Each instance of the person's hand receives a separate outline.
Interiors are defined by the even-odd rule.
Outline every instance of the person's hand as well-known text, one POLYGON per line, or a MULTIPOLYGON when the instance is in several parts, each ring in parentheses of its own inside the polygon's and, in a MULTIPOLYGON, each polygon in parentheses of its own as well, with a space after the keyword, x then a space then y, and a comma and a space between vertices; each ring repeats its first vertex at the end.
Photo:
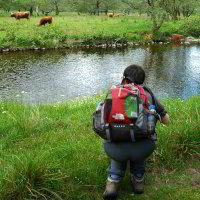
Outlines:
POLYGON ((165 124, 165 125, 169 124, 169 115, 166 113, 164 117, 161 118, 161 123, 165 124))

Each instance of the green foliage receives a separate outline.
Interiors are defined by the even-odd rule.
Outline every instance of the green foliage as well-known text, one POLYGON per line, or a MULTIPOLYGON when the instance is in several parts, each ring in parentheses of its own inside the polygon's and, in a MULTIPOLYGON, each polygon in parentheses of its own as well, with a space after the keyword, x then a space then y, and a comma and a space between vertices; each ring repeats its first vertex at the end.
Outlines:
POLYGON ((129 33, 128 36, 129 40, 132 41, 140 41, 141 39, 141 35, 140 34, 132 33, 134 34, 129 33))
POLYGON ((180 27, 179 32, 182 33, 187 33, 185 34, 189 35, 196 37, 199 37, 200 35, 200 25, 199 27, 200 20, 200 16, 192 16, 188 18, 187 17, 184 21, 184 24, 180 27))
POLYGON ((183 27, 184 21, 185 20, 180 20, 178 21, 172 21, 164 22, 162 27, 160 29, 161 34, 164 35, 169 36, 171 34, 185 34, 184 30, 181 30, 183 29, 179 27, 183 27))

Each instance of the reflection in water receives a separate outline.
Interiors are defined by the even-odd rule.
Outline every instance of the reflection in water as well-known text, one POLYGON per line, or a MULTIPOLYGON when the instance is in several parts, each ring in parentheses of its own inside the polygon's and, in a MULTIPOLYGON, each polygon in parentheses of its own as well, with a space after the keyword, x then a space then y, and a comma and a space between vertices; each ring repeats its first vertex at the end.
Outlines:
POLYGON ((82 50, 70 50, 27 52, 9 52, 0 54, 0 99, 16 99, 20 101, 32 103, 56 102, 83 96, 89 96, 94 95, 107 88, 112 84, 120 83, 124 68, 131 64, 138 64, 144 67, 146 74, 146 83, 152 88, 159 98, 174 97, 184 99, 200 94, 200 46, 183 46, 161 45, 153 45, 146 47, 139 47, 128 49, 102 49, 96 50, 92 49, 82 50))
POLYGON ((159 46, 158 48, 150 47, 151 51, 149 56, 146 57, 151 61, 146 61, 145 65, 151 67, 152 71, 152 75, 149 74, 152 79, 156 82, 153 86, 157 91, 159 96, 170 97, 177 97, 182 99, 186 99, 194 95, 199 95, 200 91, 197 86, 200 86, 200 76, 196 75, 196 71, 200 70, 199 62, 200 58, 199 54, 200 50, 199 46, 195 46, 191 47, 187 46, 174 46, 173 48, 169 46, 166 49, 166 46, 159 46), (188 72, 191 68, 196 70, 188 72), (194 54, 197 54, 195 59, 194 54))

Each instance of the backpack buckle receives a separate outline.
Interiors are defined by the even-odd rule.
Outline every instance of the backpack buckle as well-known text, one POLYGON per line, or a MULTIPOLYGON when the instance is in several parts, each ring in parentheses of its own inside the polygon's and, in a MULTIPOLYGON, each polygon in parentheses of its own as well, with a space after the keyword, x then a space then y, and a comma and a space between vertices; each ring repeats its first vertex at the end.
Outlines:
POLYGON ((106 137, 109 142, 111 142, 111 137, 109 124, 107 122, 105 125, 106 137))
POLYGON ((129 124, 130 128, 130 133, 132 142, 133 142, 137 141, 135 139, 134 129, 134 125, 133 124, 129 124))

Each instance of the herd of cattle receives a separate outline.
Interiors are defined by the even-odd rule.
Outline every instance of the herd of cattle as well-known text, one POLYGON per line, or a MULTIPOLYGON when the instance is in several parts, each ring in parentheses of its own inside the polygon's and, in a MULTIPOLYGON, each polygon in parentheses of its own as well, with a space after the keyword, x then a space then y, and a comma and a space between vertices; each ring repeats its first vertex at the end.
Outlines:
MULTIPOLYGON (((11 17, 15 17, 16 20, 19 20, 24 18, 26 19, 30 19, 30 13, 28 12, 14 12, 16 13, 11 13, 11 17)), ((52 22, 52 16, 46 16, 40 19, 39 27, 40 26, 44 25, 45 27, 45 24, 49 23, 50 25, 52 22)), ((119 15, 120 14, 108 13, 107 12, 107 16, 111 18, 114 17, 118 17, 119 15)))
MULTIPOLYGON (((11 17, 15 17, 16 20, 19 20, 23 18, 28 19, 30 19, 30 13, 28 12, 14 12, 16 13, 11 13, 11 17)), ((44 16, 46 17, 42 17, 40 20, 39 26, 41 26, 47 24, 47 23, 50 24, 52 23, 52 16, 44 16)), ((170 39, 175 41, 176 40, 180 40, 184 38, 184 36, 179 34, 172 34, 170 38, 170 39)), ((147 41, 153 40, 152 34, 144 34, 144 40, 147 41)), ((107 16, 111 18, 115 17, 119 17, 121 15, 112 13, 107 13, 107 16)))
MULTIPOLYGON (((16 13, 11 13, 11 17, 15 17, 16 20, 19 20, 24 18, 26 19, 30 19, 30 13, 28 12, 14 12, 16 13)), ((42 17, 40 20, 39 26, 40 26, 44 25, 45 27, 45 24, 49 23, 50 25, 52 22, 52 16, 44 16, 46 17, 42 17)))

